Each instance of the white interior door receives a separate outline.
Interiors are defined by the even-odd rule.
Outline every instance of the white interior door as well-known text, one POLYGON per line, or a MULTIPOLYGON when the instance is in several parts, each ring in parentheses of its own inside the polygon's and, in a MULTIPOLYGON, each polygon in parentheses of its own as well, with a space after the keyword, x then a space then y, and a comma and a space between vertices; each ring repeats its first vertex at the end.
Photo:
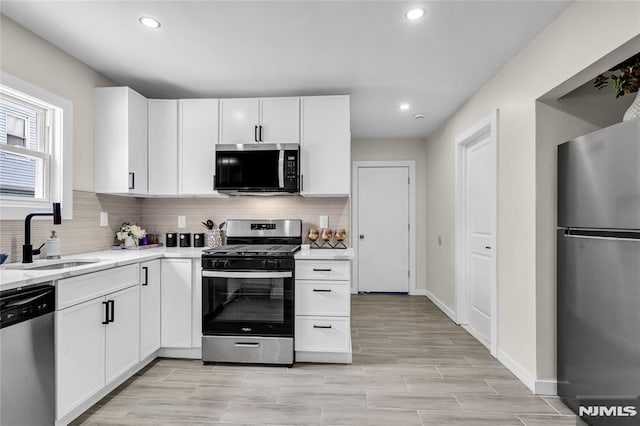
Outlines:
POLYGON ((495 236, 496 194, 496 164, 495 149, 491 135, 487 134, 466 146, 465 212, 466 234, 465 253, 464 253, 467 308, 467 325, 471 332, 484 344, 489 346, 491 338, 492 292, 495 270, 495 250, 494 246, 495 236))
POLYGON ((359 235, 354 236, 358 239, 358 290, 362 292, 409 292, 409 272, 410 268, 409 255, 409 167, 357 167, 357 189, 357 226, 359 235))

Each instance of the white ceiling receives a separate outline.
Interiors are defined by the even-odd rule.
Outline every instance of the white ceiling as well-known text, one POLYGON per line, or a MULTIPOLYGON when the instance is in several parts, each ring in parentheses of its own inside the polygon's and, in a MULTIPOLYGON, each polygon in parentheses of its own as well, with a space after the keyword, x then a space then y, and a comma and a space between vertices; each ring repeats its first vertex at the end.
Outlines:
POLYGON ((446 119, 568 5, 569 1, 440 1, 434 2, 370 1, 23 1, 2 0, 1 12, 120 84, 130 86, 149 98, 238 97, 333 94, 350 94, 352 98, 352 134, 354 138, 424 138, 446 119), (421 4, 426 10, 426 16, 417 22, 407 22, 402 14, 411 6, 421 4), (141 15, 152 15, 161 21, 162 29, 155 31, 142 28, 137 21, 141 15), (399 111, 400 102, 411 103, 410 111, 399 111), (420 112, 427 117, 419 121, 410 117, 420 112))

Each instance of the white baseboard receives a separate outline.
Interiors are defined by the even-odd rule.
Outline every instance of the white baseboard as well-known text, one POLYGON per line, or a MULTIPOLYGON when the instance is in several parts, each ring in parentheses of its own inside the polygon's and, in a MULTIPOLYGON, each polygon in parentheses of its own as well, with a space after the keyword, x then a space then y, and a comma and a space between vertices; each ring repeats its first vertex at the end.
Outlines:
POLYGON ((413 296, 426 296, 426 290, 424 289, 419 289, 417 288, 410 291, 409 294, 413 296))
POLYGON ((500 349, 498 351, 498 360, 506 367, 528 388, 535 394, 535 378, 529 374, 527 370, 500 349))
POLYGON ((161 348, 158 353, 158 357, 174 358, 197 359, 202 359, 202 348, 161 348))
POLYGON ((431 301, 451 319, 454 323, 458 324, 456 317, 456 313, 444 303, 440 300, 432 293, 428 290, 424 290, 425 292, 425 296, 431 301))
POLYGON ((474 329, 467 324, 461 324, 460 326, 464 328, 468 333, 472 335, 475 339, 489 350, 490 350, 490 342, 485 338, 481 335, 474 329))
POLYGON ((557 394, 557 380, 535 380, 535 394, 539 395, 543 395, 556 396, 557 394))

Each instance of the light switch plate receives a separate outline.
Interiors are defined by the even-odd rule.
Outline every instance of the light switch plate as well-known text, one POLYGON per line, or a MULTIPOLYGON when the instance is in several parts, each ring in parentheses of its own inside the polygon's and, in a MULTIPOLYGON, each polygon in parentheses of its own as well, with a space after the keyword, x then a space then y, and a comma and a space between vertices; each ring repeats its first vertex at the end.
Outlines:
POLYGON ((100 212, 100 227, 107 227, 108 225, 108 213, 106 212, 100 212))
POLYGON ((320 216, 319 221, 319 227, 322 228, 328 228, 329 224, 329 217, 327 216, 320 216))
POLYGON ((184 216, 178 216, 178 228, 185 228, 186 226, 186 217, 184 216))

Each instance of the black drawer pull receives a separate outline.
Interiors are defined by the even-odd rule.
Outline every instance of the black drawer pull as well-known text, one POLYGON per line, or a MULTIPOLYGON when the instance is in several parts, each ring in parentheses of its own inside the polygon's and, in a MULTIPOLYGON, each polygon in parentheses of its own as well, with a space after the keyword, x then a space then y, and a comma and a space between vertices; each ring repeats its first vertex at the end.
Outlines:
POLYGON ((313 268, 313 271, 316 272, 329 272, 333 270, 330 268, 313 268))
POLYGON ((315 325, 314 323, 313 328, 318 329, 330 329, 333 327, 330 325, 325 326, 321 325, 315 325))
POLYGON ((313 289, 313 292, 330 292, 333 290, 329 289, 313 289))
POLYGON ((108 322, 114 322, 115 316, 114 317, 115 309, 115 302, 114 300, 110 300, 108 301, 110 308, 110 317, 108 320, 108 322))
POLYGON ((142 267, 142 268, 144 272, 144 283, 143 281, 142 286, 147 286, 148 284, 148 267, 142 267))

